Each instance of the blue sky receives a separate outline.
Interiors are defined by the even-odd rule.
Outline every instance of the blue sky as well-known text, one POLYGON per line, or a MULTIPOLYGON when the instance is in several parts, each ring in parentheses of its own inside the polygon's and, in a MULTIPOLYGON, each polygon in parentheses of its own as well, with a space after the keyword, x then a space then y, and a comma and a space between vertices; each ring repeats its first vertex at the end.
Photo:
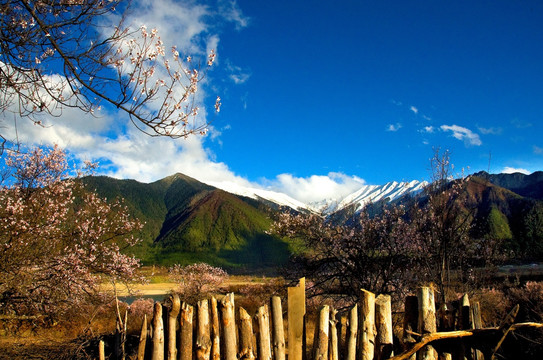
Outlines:
POLYGON ((467 173, 490 169, 492 173, 516 170, 529 173, 543 168, 543 2, 537 0, 515 1, 285 1, 225 0, 198 2, 189 1, 136 1, 131 19, 136 27, 145 22, 149 27, 156 26, 166 40, 197 54, 211 47, 216 48, 218 61, 203 85, 202 101, 208 103, 221 96, 223 105, 219 116, 207 115, 214 127, 207 137, 184 140, 152 139, 141 136, 125 124, 122 116, 106 108, 100 119, 77 123, 78 115, 68 111, 63 119, 50 120, 53 126, 44 130, 21 126, 20 131, 37 143, 59 142, 77 157, 99 159, 103 173, 116 177, 152 181, 179 171, 204 181, 227 181, 282 191, 302 201, 316 200, 318 196, 341 197, 361 184, 383 184, 389 181, 424 180, 429 178, 429 160, 435 146, 450 150, 457 172, 465 167, 467 173), (314 199, 301 196, 314 188, 314 199))

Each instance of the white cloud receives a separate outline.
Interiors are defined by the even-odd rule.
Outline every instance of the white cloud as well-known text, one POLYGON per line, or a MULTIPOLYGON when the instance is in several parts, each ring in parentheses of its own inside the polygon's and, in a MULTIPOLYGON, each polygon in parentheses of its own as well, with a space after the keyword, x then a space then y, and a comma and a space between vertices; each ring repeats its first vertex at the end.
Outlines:
POLYGON ((239 7, 235 1, 224 0, 219 2, 219 12, 229 21, 234 23, 238 31, 248 26, 250 18, 244 15, 239 7))
POLYGON ((434 128, 433 126, 425 126, 422 131, 422 132, 429 133, 433 133, 435 129, 434 128))
POLYGON ((459 140, 463 140, 466 145, 471 145, 478 146, 482 145, 482 141, 480 139, 479 135, 464 127, 456 125, 443 125, 439 128, 444 131, 450 131, 453 133, 453 137, 459 140))
POLYGON ((238 66, 234 65, 229 62, 227 62, 227 70, 229 73, 229 78, 236 84, 242 84, 244 83, 250 78, 251 74, 249 71, 245 70, 238 66))
POLYGON ((419 111, 415 106, 411 106, 410 109, 413 113, 417 114, 419 111))
POLYGON ((516 173, 520 173, 528 175, 532 173, 526 169, 522 168, 504 167, 506 168, 502 169, 501 173, 509 174, 516 173))
POLYGON ((326 199, 340 200, 355 191, 360 189, 361 186, 365 184, 364 180, 355 176, 349 176, 342 173, 332 172, 327 175, 315 175, 308 177, 296 177, 290 174, 279 174, 275 180, 269 182, 268 188, 277 191, 282 192, 296 199, 305 203, 317 202, 326 199))
POLYGON ((498 135, 502 133, 503 129, 500 127, 489 127, 491 128, 478 127, 478 129, 482 134, 487 135, 498 135))
POLYGON ((399 123, 395 123, 397 124, 389 124, 386 129, 386 131, 395 132, 399 130, 403 126, 399 123))
POLYGON ((533 149, 534 154, 540 155, 543 154, 543 148, 539 147, 535 145, 534 144, 533 149))

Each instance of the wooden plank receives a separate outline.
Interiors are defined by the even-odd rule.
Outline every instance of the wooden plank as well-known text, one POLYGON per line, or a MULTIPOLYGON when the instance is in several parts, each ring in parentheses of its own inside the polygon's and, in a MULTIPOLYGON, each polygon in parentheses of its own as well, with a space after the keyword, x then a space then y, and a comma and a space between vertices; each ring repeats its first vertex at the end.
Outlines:
POLYGON ((287 292, 288 300, 288 356, 289 360, 303 360, 304 356, 305 332, 305 316, 306 312, 305 299, 305 278, 301 278, 298 285, 294 287, 288 287, 287 292))

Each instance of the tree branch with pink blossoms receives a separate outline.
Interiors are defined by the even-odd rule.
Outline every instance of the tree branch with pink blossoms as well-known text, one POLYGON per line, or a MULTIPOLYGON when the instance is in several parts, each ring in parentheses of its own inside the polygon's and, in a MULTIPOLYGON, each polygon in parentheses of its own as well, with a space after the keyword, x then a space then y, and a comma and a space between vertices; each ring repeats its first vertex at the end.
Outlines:
POLYGON ((81 181, 69 175, 71 170, 67 165, 66 154, 56 146, 51 149, 36 148, 26 153, 8 153, 0 190, 0 307, 4 313, 22 315, 37 314, 54 316, 98 293, 100 284, 107 278, 117 281, 131 281, 139 279, 135 271, 140 265, 139 260, 122 252, 126 248, 134 245, 139 241, 134 234, 141 228, 141 224, 129 215, 125 206, 119 202, 109 203, 84 187, 81 181))

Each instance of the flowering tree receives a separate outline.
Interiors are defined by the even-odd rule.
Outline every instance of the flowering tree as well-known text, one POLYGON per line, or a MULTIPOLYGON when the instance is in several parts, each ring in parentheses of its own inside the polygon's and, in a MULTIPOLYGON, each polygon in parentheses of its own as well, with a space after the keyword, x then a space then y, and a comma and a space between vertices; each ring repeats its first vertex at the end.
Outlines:
POLYGON ((216 291, 223 285, 228 278, 228 275, 226 271, 219 267, 214 267, 205 263, 198 263, 190 265, 184 266, 175 263, 169 270, 170 278, 174 281, 179 284, 178 292, 179 292, 185 301, 193 301, 198 299, 198 297, 203 296, 211 292, 216 291))
POLYGON ((56 147, 48 150, 37 148, 27 153, 8 153, 2 175, 0 193, 0 306, 3 312, 15 314, 43 314, 54 315, 96 293, 104 277, 118 281, 131 280, 136 277, 135 270, 139 265, 139 260, 121 253, 122 249, 138 242, 132 232, 141 228, 140 224, 129 216, 124 206, 118 202, 111 204, 85 189, 80 181, 70 177, 65 154, 61 149, 56 147))
POLYGON ((468 201, 466 192, 467 178, 463 177, 455 178, 453 171, 454 167, 450 162, 450 151, 445 151, 441 154, 439 149, 435 149, 431 161, 432 181, 425 189, 424 195, 425 199, 418 204, 410 214, 413 224, 424 241, 422 245, 425 256, 421 258, 420 265, 428 275, 428 278, 436 284, 444 302, 451 282, 451 270, 460 270, 459 274, 466 273, 470 266, 470 260, 476 257, 477 243, 470 235, 474 211, 468 201))
POLYGON ((289 274, 296 277, 307 276, 313 285, 311 291, 315 294, 334 296, 348 295, 355 300, 361 288, 380 293, 389 293, 400 296, 401 290, 407 288, 415 278, 417 261, 420 253, 421 239, 410 224, 404 220, 405 210, 401 207, 385 207, 381 215, 371 218, 365 210, 359 215, 356 225, 335 225, 316 215, 295 215, 285 212, 273 226, 273 230, 280 235, 303 240, 306 249, 302 254, 294 258, 293 267, 289 269, 289 274))
MULTIPOLYGON (((41 125, 38 114, 61 116, 63 108, 74 107, 90 114, 103 103, 109 104, 127 113, 134 124, 142 131, 152 136, 184 137, 206 131, 208 124, 195 121, 198 109, 194 96, 205 73, 198 64, 194 65, 191 58, 181 56, 174 46, 168 50, 155 29, 149 30, 144 26, 139 29, 132 29, 122 24, 108 24, 109 15, 119 13, 118 7, 126 9, 126 3, 118 0, 56 0, 52 1, 2 0, 0 6, 0 111, 13 111, 41 125)), ((205 62, 211 67, 216 55, 212 51, 205 62)), ((217 97, 215 108, 219 111, 221 99, 217 97)))

